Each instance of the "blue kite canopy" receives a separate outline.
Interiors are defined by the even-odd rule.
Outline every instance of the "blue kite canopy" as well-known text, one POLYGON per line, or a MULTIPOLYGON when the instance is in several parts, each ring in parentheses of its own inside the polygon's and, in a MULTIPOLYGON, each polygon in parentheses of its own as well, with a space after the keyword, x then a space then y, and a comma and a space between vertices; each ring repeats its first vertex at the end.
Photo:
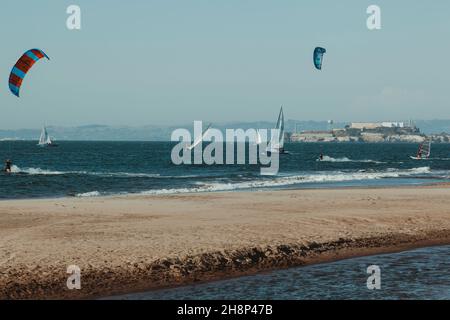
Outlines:
POLYGON ((313 59, 315 67, 319 70, 321 70, 322 66, 323 56, 326 52, 326 49, 320 47, 316 47, 314 51, 313 59))
POLYGON ((9 87, 11 91, 15 96, 19 97, 20 88, 22 84, 24 78, 27 73, 36 62, 45 57, 49 60, 49 58, 42 50, 38 49, 31 49, 24 53, 14 66, 10 74, 9 81, 9 87))

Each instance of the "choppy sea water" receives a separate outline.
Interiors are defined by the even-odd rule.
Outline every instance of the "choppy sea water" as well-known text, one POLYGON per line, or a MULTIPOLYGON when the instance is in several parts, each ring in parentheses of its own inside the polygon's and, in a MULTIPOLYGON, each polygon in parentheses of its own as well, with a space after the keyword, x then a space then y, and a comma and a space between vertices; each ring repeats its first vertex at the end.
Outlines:
POLYGON ((281 156, 279 174, 275 176, 260 176, 260 165, 174 165, 171 160, 171 149, 176 144, 168 142, 73 142, 61 141, 57 148, 39 148, 35 142, 15 141, 0 141, 0 161, 8 158, 13 160, 13 174, 0 174, 0 199, 73 196, 82 197, 122 194, 160 194, 177 193, 288 188, 317 188, 341 186, 394 185, 450 181, 450 144, 433 145, 431 160, 413 160, 408 156, 416 154, 417 146, 413 144, 372 144, 356 143, 322 144, 317 143, 287 144, 286 148, 291 154, 281 156), (320 152, 324 154, 324 161, 317 161, 320 152))
POLYGON ((378 255, 349 259, 331 263, 321 264, 275 271, 269 273, 177 288, 121 296, 114 299, 146 299, 150 300, 191 299, 251 299, 259 300, 274 299, 292 300, 323 299, 428 299, 450 300, 450 246, 431 247, 391 254, 378 255), (380 289, 369 290, 367 286, 368 273, 366 268, 376 264, 380 269, 380 289))

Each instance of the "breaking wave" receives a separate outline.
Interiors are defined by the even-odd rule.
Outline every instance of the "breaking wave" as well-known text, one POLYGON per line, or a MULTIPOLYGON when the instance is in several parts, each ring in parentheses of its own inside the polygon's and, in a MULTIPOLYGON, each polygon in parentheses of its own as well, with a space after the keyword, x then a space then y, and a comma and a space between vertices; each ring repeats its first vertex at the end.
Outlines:
POLYGON ((74 196, 78 197, 96 197, 101 196, 101 193, 98 191, 90 191, 92 192, 79 193, 74 196))
POLYGON ((419 176, 431 172, 430 167, 419 167, 405 170, 391 169, 386 171, 374 172, 367 172, 363 171, 351 173, 343 172, 312 174, 297 175, 280 177, 272 179, 263 179, 238 182, 213 182, 207 183, 201 182, 197 182, 194 187, 180 188, 154 189, 144 191, 137 193, 143 195, 158 195, 171 194, 194 193, 205 192, 228 191, 251 189, 259 189, 275 187, 284 187, 309 183, 327 183, 338 182, 355 181, 372 180, 390 178, 398 178, 419 176))
POLYGON ((408 171, 415 174, 420 174, 431 173, 431 168, 427 166, 423 167, 419 167, 410 169, 408 171))
POLYGON ((215 179, 207 178, 207 182, 203 179, 206 177, 194 176, 160 176, 159 174, 143 173, 107 172, 92 172, 76 171, 70 172, 46 170, 38 168, 20 168, 14 165, 11 170, 15 173, 21 173, 33 175, 51 175, 74 174, 84 174, 101 176, 122 177, 139 177, 181 179, 188 177, 192 178, 186 187, 174 188, 158 188, 137 192, 113 192, 109 193, 96 190, 88 192, 78 193, 74 197, 95 197, 107 195, 123 195, 130 194, 155 195, 225 191, 286 187, 305 184, 346 182, 353 181, 363 181, 392 178, 425 177, 430 177, 431 172, 435 175, 448 174, 448 171, 443 172, 433 171, 428 166, 405 169, 388 168, 382 171, 364 170, 353 172, 342 171, 305 173, 281 176, 265 177, 261 176, 249 178, 240 177, 237 181, 222 177, 215 179), (196 180, 196 178, 202 178, 202 180, 196 180))

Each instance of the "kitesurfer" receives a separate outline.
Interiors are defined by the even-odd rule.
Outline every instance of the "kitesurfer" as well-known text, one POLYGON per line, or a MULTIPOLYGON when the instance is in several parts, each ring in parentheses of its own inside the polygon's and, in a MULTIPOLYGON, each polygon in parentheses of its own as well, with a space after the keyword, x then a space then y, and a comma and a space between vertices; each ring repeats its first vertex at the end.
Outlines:
POLYGON ((13 162, 9 159, 8 158, 5 162, 4 172, 9 173, 11 173, 12 163, 13 162))

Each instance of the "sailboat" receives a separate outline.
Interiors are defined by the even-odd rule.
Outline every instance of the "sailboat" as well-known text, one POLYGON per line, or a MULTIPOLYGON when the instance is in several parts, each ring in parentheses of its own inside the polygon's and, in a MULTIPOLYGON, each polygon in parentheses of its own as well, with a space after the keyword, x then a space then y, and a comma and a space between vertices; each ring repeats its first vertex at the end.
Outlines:
POLYGON ((427 159, 430 157, 431 151, 431 138, 427 137, 419 146, 416 156, 410 156, 411 159, 416 160, 422 160, 427 159))
POLYGON ((255 143, 256 145, 260 145, 262 142, 262 138, 259 130, 256 130, 256 139, 255 143))
POLYGON ((285 154, 289 153, 284 150, 284 118, 283 107, 281 106, 276 126, 276 129, 278 129, 278 133, 277 134, 272 136, 268 146, 266 150, 267 153, 274 153, 285 154))
POLYGON ((51 138, 47 131, 46 127, 44 126, 42 129, 39 140, 38 145, 38 146, 45 147, 54 147, 58 145, 54 143, 51 138))
POLYGON ((195 148, 196 146, 202 142, 207 132, 210 128, 211 127, 211 123, 210 123, 207 128, 203 131, 202 135, 195 140, 191 145, 187 147, 187 150, 191 150, 195 148))

